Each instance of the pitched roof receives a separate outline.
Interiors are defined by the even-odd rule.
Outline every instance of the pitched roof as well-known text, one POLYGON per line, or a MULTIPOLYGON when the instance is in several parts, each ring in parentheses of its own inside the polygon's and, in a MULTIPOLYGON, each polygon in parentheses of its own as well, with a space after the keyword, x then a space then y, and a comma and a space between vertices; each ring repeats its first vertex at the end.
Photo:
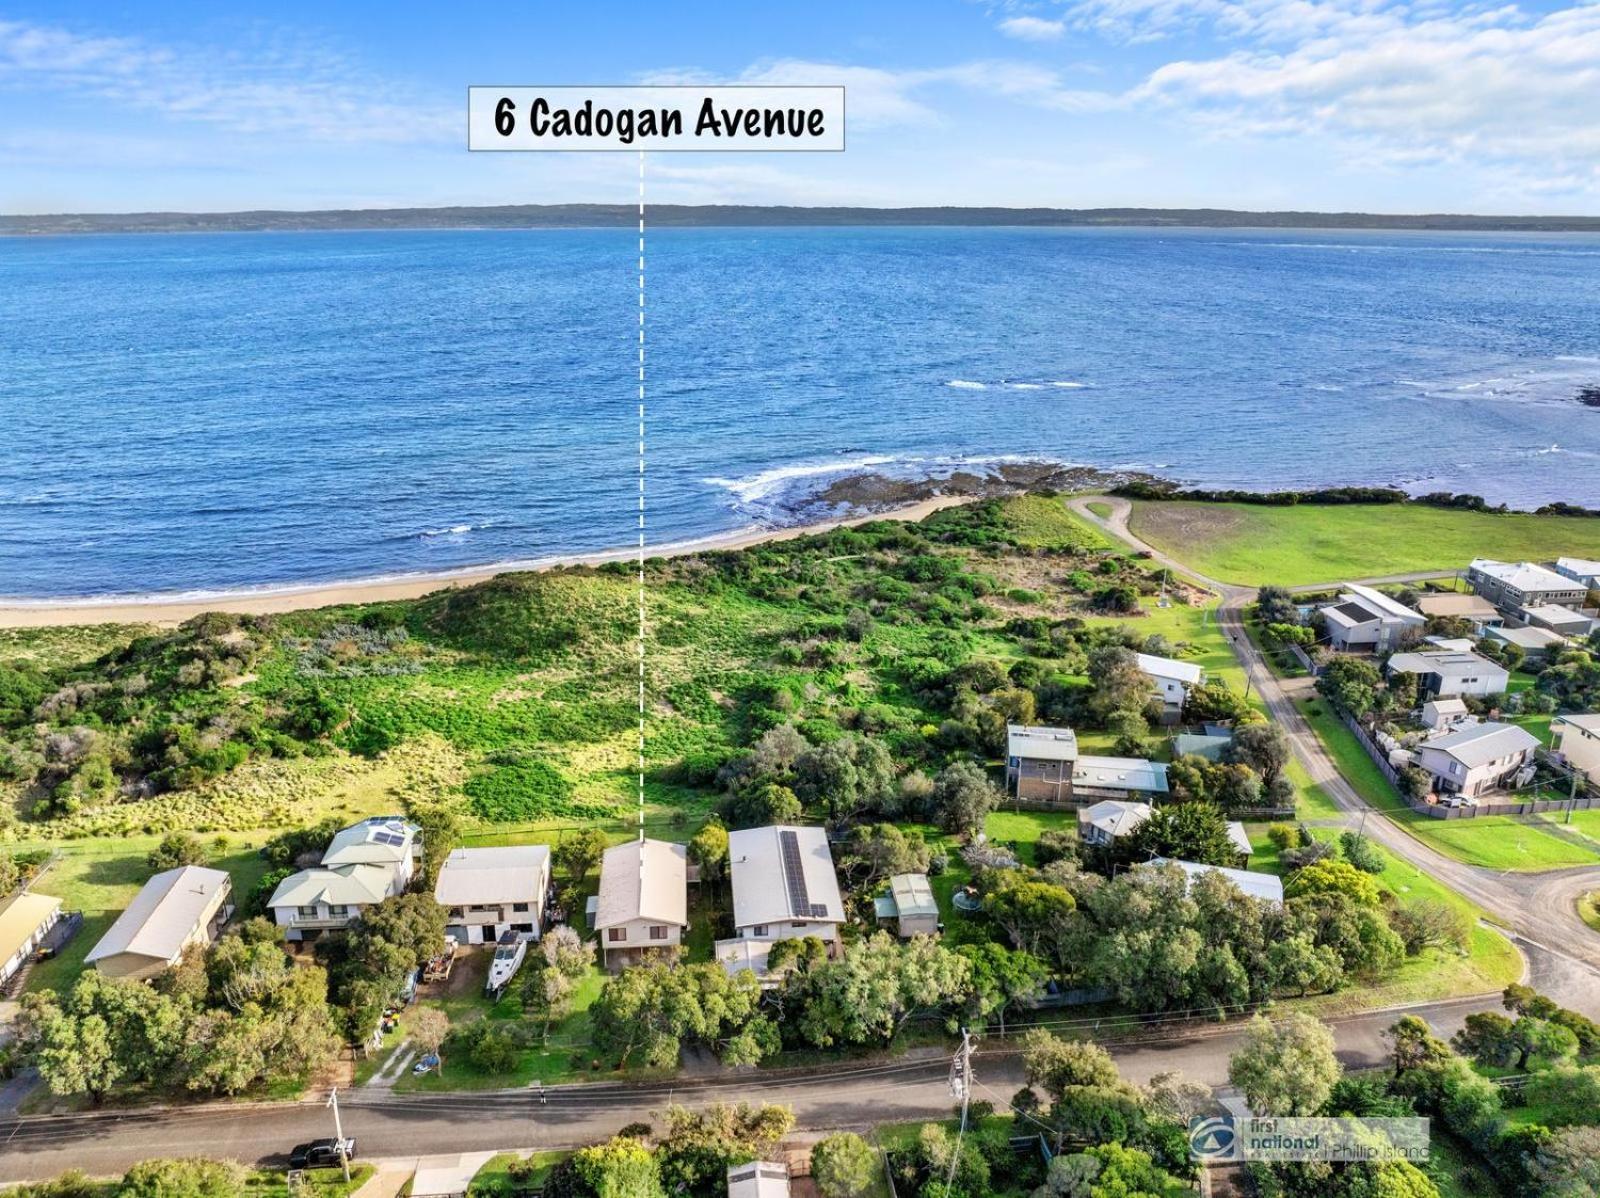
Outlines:
POLYGON ((1037 760, 1068 761, 1075 760, 1078 754, 1076 733, 1071 729, 1040 726, 1008 725, 1008 758, 1024 758, 1037 760))
POLYGON ((938 915, 939 911, 927 875, 919 873, 896 874, 890 878, 890 891, 898 916, 938 915))
POLYGON ((1453 715, 1464 714, 1469 710, 1461 698, 1442 698, 1430 700, 1423 705, 1424 709, 1432 708, 1435 713, 1442 715, 1453 715))
POLYGON ((1559 634, 1548 629, 1535 627, 1508 628, 1502 627, 1490 629, 1488 635, 1492 638, 1509 644, 1513 644, 1525 650, 1538 652, 1565 643, 1565 639, 1559 634))
POLYGON ((728 855, 733 896, 734 927, 739 928, 798 920, 838 923, 844 920, 843 905, 826 836, 823 828, 779 825, 730 832, 728 855))
POLYGON ((1082 809, 1078 813, 1078 822, 1097 828, 1114 838, 1130 834, 1152 816, 1153 808, 1147 803, 1133 801, 1105 800, 1082 809))
POLYGON ((414 840, 420 829, 398 817, 374 817, 342 829, 334 835, 322 857, 322 865, 374 864, 393 865, 406 861, 412 854, 414 840))
POLYGON ((1149 865, 1174 864, 1186 873, 1189 886, 1201 875, 1209 873, 1220 874, 1236 886, 1249 897, 1279 903, 1283 901, 1283 884, 1281 879, 1275 875, 1166 858, 1153 858, 1149 865))
POLYGON ((232 887, 230 877, 225 871, 192 865, 157 873, 144 886, 86 957, 87 962, 125 953, 166 961, 176 958, 204 919, 208 919, 220 895, 232 887))
POLYGON ((330 867, 318 866, 289 875, 277 887, 268 903, 269 907, 328 905, 366 905, 381 902, 388 896, 389 888, 395 877, 392 866, 357 863, 330 867))
POLYGON ((1426 622, 1424 617, 1418 612, 1379 590, 1359 583, 1347 583, 1344 590, 1356 597, 1364 605, 1375 610, 1384 617, 1406 623, 1419 624, 1426 622))
POLYGON ((1191 754, 1198 755, 1215 762, 1220 762, 1226 749, 1233 742, 1231 735, 1206 735, 1187 733, 1180 733, 1174 739, 1173 756, 1178 757, 1191 754))
POLYGON ((10 898, 0 905, 0 963, 7 962, 62 905, 62 899, 30 891, 26 891, 10 898))
POLYGON ((1386 664, 1390 672, 1401 673, 1434 674, 1448 678, 1474 677, 1482 674, 1495 675, 1507 675, 1507 671, 1501 666, 1474 653, 1449 650, 1395 653, 1386 664))
POLYGON ((1324 616, 1333 619, 1338 623, 1349 625, 1358 625, 1381 619, 1380 615, 1358 602, 1348 600, 1329 605, 1322 609, 1324 616))
POLYGON ((1197 664, 1145 653, 1136 653, 1135 657, 1140 670, 1154 677, 1175 679, 1186 685, 1198 685, 1203 677, 1203 668, 1197 664))
POLYGON ((1078 758, 1074 766, 1072 781, 1074 785, 1138 791, 1163 794, 1168 792, 1167 765, 1142 759, 1095 756, 1091 755, 1078 758))
POLYGON ((1577 713, 1557 715, 1553 722, 1565 724, 1592 732, 1600 733, 1600 713, 1577 713))
POLYGON ((1490 559, 1474 559, 1468 567, 1519 591, 1572 590, 1578 585, 1576 580, 1532 562, 1509 563, 1490 559))
POLYGON ((1516 725, 1497 722, 1486 722, 1452 732, 1441 737, 1423 742, 1421 750, 1439 750, 1469 768, 1538 748, 1541 743, 1526 730, 1516 725))
POLYGON ((543 845, 518 846, 463 847, 452 850, 441 866, 435 888, 435 900, 445 906, 523 902, 536 903, 542 900, 551 850, 543 845))
POLYGON ((654 922, 687 926, 687 851, 684 845, 649 839, 638 839, 609 848, 603 855, 597 907, 593 926, 598 930, 640 919, 648 919, 654 922))
POLYGON ((1554 562, 1557 572, 1581 582, 1592 584, 1595 580, 1600 579, 1600 560, 1560 557, 1554 562))
POLYGON ((1228 837, 1244 856, 1249 857, 1254 852, 1248 833, 1241 821, 1227 821, 1226 828, 1228 837))

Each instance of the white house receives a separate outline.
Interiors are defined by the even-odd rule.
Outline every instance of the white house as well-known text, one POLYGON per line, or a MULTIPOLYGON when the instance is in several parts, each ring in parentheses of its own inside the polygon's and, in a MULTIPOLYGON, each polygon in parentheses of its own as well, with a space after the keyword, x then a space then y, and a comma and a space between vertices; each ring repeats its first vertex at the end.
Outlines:
POLYGON ((1515 619, 1523 608, 1544 605, 1578 608, 1582 606, 1588 589, 1583 582, 1532 562, 1509 563, 1488 559, 1474 559, 1469 566, 1466 579, 1475 592, 1491 603, 1506 616, 1515 619))
POLYGON ((364 909, 406 890, 415 871, 420 845, 420 829, 399 817, 373 817, 336 832, 318 866, 291 874, 280 883, 267 904, 290 941, 314 939, 327 931, 347 928, 357 920, 364 909))
POLYGON ((1577 581, 1583 585, 1590 591, 1600 591, 1600 561, 1568 557, 1559 557, 1554 564, 1554 568, 1557 573, 1577 581))
POLYGON ((790 1193, 789 1170, 783 1162, 755 1161, 729 1167, 727 1173, 727 1198, 788 1198, 790 1193))
POLYGON ((1153 815, 1153 808, 1147 803, 1135 801, 1105 800, 1078 810, 1079 836, 1083 843, 1099 847, 1111 847, 1117 840, 1134 832, 1153 815))
POLYGON ((909 938, 916 935, 936 935, 939 930, 939 909, 928 878, 924 873, 905 873, 892 876, 889 880, 890 892, 874 899, 875 916, 879 923, 894 921, 900 938, 909 938))
POLYGON ((1600 713, 1558 715, 1552 722, 1551 730, 1555 741, 1555 748, 1569 765, 1588 774, 1591 782, 1600 783, 1600 713))
POLYGON ((1421 698, 1498 695, 1507 691, 1510 675, 1505 668, 1474 653, 1445 650, 1397 653, 1389 658, 1386 668, 1390 675, 1411 674, 1418 677, 1418 693, 1421 698))
POLYGON ((1153 680, 1152 694, 1162 702, 1166 718, 1176 718, 1181 712, 1190 691, 1204 684, 1204 670, 1199 664, 1138 652, 1135 656, 1140 670, 1153 680))
POLYGON ((1360 584, 1345 584, 1335 601, 1321 609, 1330 644, 1338 651, 1387 652, 1398 646, 1409 630, 1421 630, 1426 624, 1426 617, 1376 589, 1360 584))
POLYGON ((551 852, 546 845, 457 848, 451 851, 441 866, 435 888, 435 900, 447 909, 448 931, 456 935, 459 944, 494 944, 508 930, 533 939, 541 933, 546 897, 550 888, 551 852))
POLYGON ((599 890, 594 907, 593 926, 599 935, 605 968, 615 971, 643 960, 652 953, 678 946, 687 927, 687 850, 684 845, 641 838, 607 849, 602 858, 599 890))
POLYGON ((1532 763, 1539 741, 1519 726, 1498 722, 1487 722, 1459 729, 1424 742, 1417 748, 1416 763, 1431 775, 1435 792, 1442 796, 1453 795, 1472 798, 1515 782, 1517 774, 1532 763))
POLYGON ((1465 719, 1470 714, 1466 705, 1460 698, 1441 698, 1427 701, 1423 704, 1421 712, 1421 721, 1424 727, 1433 730, 1445 729, 1465 719))
POLYGON ((25 890, 0 903, 0 985, 10 981, 61 918, 62 901, 58 898, 25 890))
POLYGON ((210 945, 233 911, 231 876, 225 871, 192 865, 156 873, 145 885, 85 958, 101 972, 112 977, 144 979, 154 977, 177 964, 190 947, 210 945))
POLYGON ((776 825, 729 832, 728 858, 733 901, 734 939, 760 942, 814 936, 833 946, 845 917, 833 861, 823 827, 776 825))
POLYGON ((1146 864, 1150 866, 1175 865, 1185 873, 1188 886, 1192 886, 1197 878, 1210 873, 1220 874, 1249 897, 1280 905, 1283 900, 1283 881, 1277 875, 1166 858, 1155 858, 1146 864))

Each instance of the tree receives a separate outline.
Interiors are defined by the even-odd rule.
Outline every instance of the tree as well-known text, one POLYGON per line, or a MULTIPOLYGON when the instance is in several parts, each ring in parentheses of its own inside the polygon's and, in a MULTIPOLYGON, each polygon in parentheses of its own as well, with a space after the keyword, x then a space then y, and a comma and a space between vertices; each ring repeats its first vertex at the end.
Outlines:
POLYGON ((1376 907, 1381 904, 1381 892, 1372 876, 1362 872, 1347 862, 1329 859, 1325 859, 1306 866, 1294 873, 1285 889, 1285 894, 1290 898, 1332 894, 1340 894, 1363 906, 1376 907))
POLYGON ((698 865, 703 883, 714 883, 722 879, 727 865, 729 840, 727 829, 719 822, 714 820, 704 825, 688 844, 689 857, 698 865))
POLYGON ((785 1018, 807 1042, 819 1046, 889 1043, 908 1017, 920 1010, 936 1009, 960 1000, 969 988, 971 964, 930 937, 916 937, 904 944, 882 931, 846 947, 839 957, 790 974, 782 990, 785 1010, 798 1010, 797 1016, 785 1018))
POLYGON ((1371 712, 1376 704, 1382 681, 1377 665, 1365 658, 1348 655, 1336 655, 1315 681, 1317 691, 1336 705, 1359 718, 1371 712))
POLYGON ((673 1194, 723 1193, 730 1165, 767 1157, 794 1125, 794 1115, 787 1106, 715 1103, 700 1111, 671 1105, 664 1114, 665 1129, 656 1151, 663 1188, 673 1194))
POLYGON ((595 954, 594 945, 585 942, 570 926, 562 925, 549 930, 542 938, 535 953, 530 954, 531 968, 523 980, 521 997, 525 1015, 542 1021, 542 1037, 547 1040, 550 1026, 570 1014, 578 982, 592 968, 595 954))
POLYGON ((1394 1075, 1397 1080, 1410 1072, 1435 1066, 1448 1059, 1451 1054, 1447 1044, 1435 1036, 1426 1021, 1416 1016, 1407 1015, 1401 1018, 1385 1033, 1393 1045, 1391 1054, 1394 1064, 1394 1075))
POLYGON ((1430 947, 1451 948, 1464 953, 1470 941, 1472 925, 1469 916, 1460 909, 1438 900, 1418 899, 1399 903, 1389 909, 1388 916, 1391 926, 1402 941, 1408 955, 1415 955, 1430 947))
POLYGON ((1257 593, 1256 605, 1258 617, 1263 624, 1292 624, 1298 622, 1299 612, 1293 593, 1287 588, 1275 585, 1267 585, 1260 588, 1257 593))
POLYGON ((729 799, 725 812, 730 825, 736 829, 794 823, 803 815, 803 805, 793 790, 786 786, 772 782, 764 782, 729 799))
POLYGON ((49 990, 24 998, 22 1039, 33 1048, 36 1067, 55 1095, 86 1094, 97 1106, 113 1087, 166 1082, 182 1048, 185 1036, 185 1011, 175 1000, 138 981, 115 979, 92 970, 81 973, 64 998, 49 990))
POLYGON ((595 827, 566 832, 553 851, 552 858, 554 863, 567 877, 573 886, 579 886, 599 864, 608 845, 608 839, 603 831, 595 827))
POLYGON ((177 831, 167 834, 147 856, 147 864, 153 874, 190 865, 203 864, 206 858, 205 849, 197 836, 187 831, 177 831))
POLYGON ((1341 833, 1340 840, 1341 851, 1348 862, 1364 873, 1377 874, 1383 872, 1387 866, 1387 860, 1383 854, 1369 838, 1354 831, 1348 830, 1341 833))
POLYGON ((955 951, 969 961, 971 970, 967 1007, 970 1022, 982 1027, 991 1019, 998 1019, 1003 1036, 1006 1011, 1015 1004, 1039 994, 1050 974, 1044 963, 1030 953, 1010 950, 993 942, 957 946, 955 951))
POLYGON ((904 873, 925 873, 929 867, 932 852, 921 836, 909 835, 897 825, 882 823, 860 825, 852 833, 840 864, 857 885, 869 885, 891 876, 904 873))
POLYGON ((1528 1174, 1541 1198, 1590 1198, 1600 1192, 1600 1127, 1589 1126, 1560 1129, 1535 1150, 1528 1165, 1528 1174))
POLYGON ((984 909, 991 919, 1007 933, 1016 948, 1040 957, 1055 958, 1057 942, 1066 932, 1077 903, 1070 892, 1061 886, 1032 877, 1020 870, 1003 870, 995 873, 984 898, 984 909))
POLYGON ((443 802, 412 805, 408 813, 413 823, 419 828, 424 849, 421 883, 423 889, 433 892, 440 868, 453 850, 460 845, 463 833, 462 818, 455 808, 443 802))
POLYGON ((661 1184, 657 1160, 646 1145, 631 1137, 617 1137, 608 1142, 580 1150, 574 1158, 576 1172, 596 1198, 664 1198, 665 1192, 661 1184))
POLYGON ((117 1198, 233 1198, 244 1191, 246 1172, 237 1162, 197 1158, 153 1159, 137 1163, 125 1174, 116 1192, 117 1198))
POLYGON ((807 807, 824 809, 831 820, 852 819, 862 811, 880 811, 895 806, 897 795, 893 760, 884 744, 870 738, 848 735, 827 744, 808 749, 799 755, 794 762, 795 792, 807 807))
POLYGON ((482 1071, 492 1074, 508 1074, 515 1071, 522 1053, 511 1029, 499 1025, 497 1021, 483 1020, 474 1026, 470 1041, 469 1054, 472 1063, 482 1071))
POLYGON ((625 1066, 636 1056, 646 1065, 665 1069, 676 1064, 685 1044, 703 1044, 728 1064, 755 1064, 779 1047, 776 1024, 761 1009, 760 983, 749 970, 731 976, 715 962, 676 967, 659 962, 626 970, 608 980, 589 1011, 595 1047, 625 1066))
POLYGON ((1226 750, 1227 760, 1248 766, 1260 776, 1264 785, 1270 789, 1282 775, 1290 759, 1290 746, 1287 736, 1278 724, 1269 722, 1247 724, 1235 729, 1232 740, 1226 750))
POLYGON ((1342 1072, 1334 1053, 1334 1036, 1321 1022, 1306 1014, 1295 1012, 1276 1024, 1257 1014, 1248 1025, 1243 1046, 1230 1059, 1228 1079, 1244 1093, 1253 1110, 1265 1115, 1290 1117, 1311 1115, 1325 1103, 1342 1072))
POLYGON ((438 1072, 442 1075, 442 1059, 441 1050, 450 1030, 449 1018, 438 1008, 418 1006, 407 1016, 407 1033, 413 1045, 425 1056, 431 1055, 439 1058, 438 1072))
POLYGON ((943 769, 936 777, 930 803, 933 818, 940 828, 952 834, 981 831, 986 816, 997 807, 1003 797, 982 768, 971 762, 957 762, 943 769))
POLYGON ((1124 711, 1142 712, 1150 701, 1153 690, 1152 680, 1139 667, 1136 655, 1131 650, 1119 645, 1107 645, 1095 650, 1088 656, 1087 671, 1092 687, 1089 703, 1091 712, 1104 724, 1114 712, 1124 711))
POLYGON ((1226 817, 1220 808, 1206 801, 1173 804, 1155 809, 1128 840, 1134 860, 1162 857, 1220 866, 1234 866, 1239 858, 1239 850, 1229 836, 1226 817))
POLYGON ((1186 720, 1197 722, 1239 721, 1248 718, 1253 710, 1243 692, 1235 692, 1221 679, 1214 678, 1206 681, 1203 685, 1191 688, 1186 692, 1183 713, 1186 720))
POLYGON ((812 1177, 823 1198, 863 1198, 875 1192, 881 1171, 878 1153, 859 1134, 842 1132, 827 1137, 816 1144, 811 1157, 812 1177))

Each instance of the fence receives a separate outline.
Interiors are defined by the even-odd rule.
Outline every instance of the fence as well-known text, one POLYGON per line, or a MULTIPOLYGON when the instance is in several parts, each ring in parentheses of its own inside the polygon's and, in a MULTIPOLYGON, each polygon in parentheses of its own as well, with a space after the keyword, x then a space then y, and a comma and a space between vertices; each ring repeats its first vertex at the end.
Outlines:
MULTIPOLYGON (((1455 820, 1497 815, 1535 815, 1572 810, 1587 810, 1595 805, 1595 793, 1591 790, 1580 795, 1577 791, 1549 798, 1538 797, 1545 788, 1540 784, 1534 783, 1531 797, 1483 801, 1451 807, 1440 804, 1431 804, 1406 794, 1400 786, 1397 772, 1389 765, 1386 755, 1372 739, 1367 730, 1347 712, 1340 711, 1340 717, 1375 764, 1412 810, 1436 819, 1455 820)), ((1558 768, 1548 754, 1542 751, 1537 755, 1541 761, 1558 768)))

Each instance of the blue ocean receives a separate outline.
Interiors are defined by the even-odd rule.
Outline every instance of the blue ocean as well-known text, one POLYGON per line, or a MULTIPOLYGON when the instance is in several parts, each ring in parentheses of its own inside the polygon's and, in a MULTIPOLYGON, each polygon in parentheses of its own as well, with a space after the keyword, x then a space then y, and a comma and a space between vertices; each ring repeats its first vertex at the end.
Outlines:
MULTIPOLYGON (((1600 506, 1600 411, 1575 402, 1583 386, 1600 384, 1600 236, 1109 229, 722 229, 651 230, 647 247, 648 537, 659 546, 792 519, 807 497, 843 474, 874 471, 905 479, 1023 459, 1144 470, 1197 484, 1273 488, 1355 483, 1470 491, 1523 508, 1558 499, 1600 506)), ((440 571, 626 546, 636 537, 638 260, 635 230, 578 230, 100 236, 0 240, 0 597, 198 593, 440 571)))

